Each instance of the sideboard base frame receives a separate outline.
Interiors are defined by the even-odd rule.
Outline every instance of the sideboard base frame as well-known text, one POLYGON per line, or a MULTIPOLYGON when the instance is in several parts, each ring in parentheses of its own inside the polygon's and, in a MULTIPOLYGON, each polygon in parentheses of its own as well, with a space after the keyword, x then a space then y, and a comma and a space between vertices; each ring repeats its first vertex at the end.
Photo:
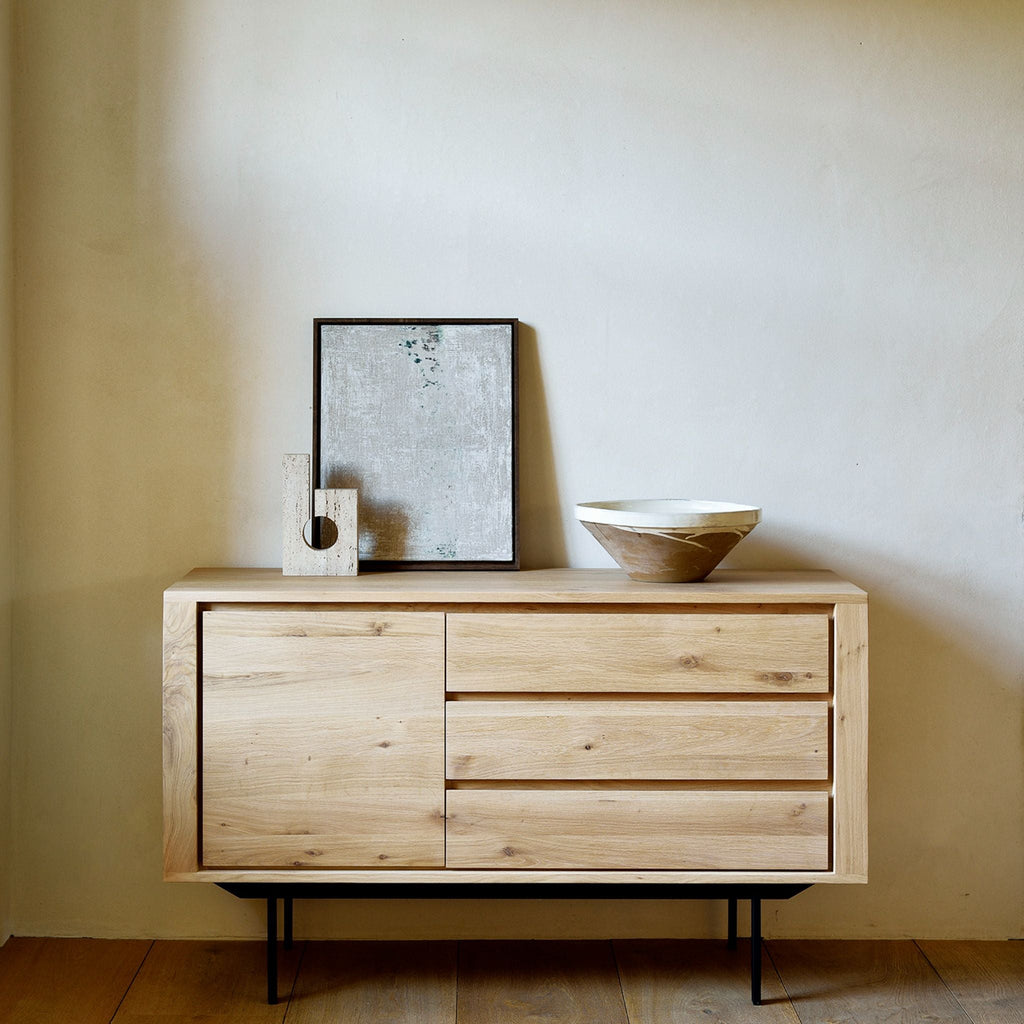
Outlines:
POLYGON ((580 898, 686 900, 726 899, 728 907, 727 949, 735 951, 737 944, 737 904, 740 899, 750 901, 750 954, 751 1000, 753 1005, 761 1005, 762 958, 761 953, 761 901, 765 899, 789 899, 806 890, 810 885, 688 885, 608 884, 597 886, 570 883, 544 886, 522 885, 512 890, 504 884, 450 884, 443 887, 411 883, 389 885, 296 883, 292 884, 216 883, 221 888, 238 898, 266 900, 267 1003, 272 1005, 278 1003, 278 900, 284 900, 284 944, 286 949, 293 945, 293 900, 298 899, 361 899, 374 898, 407 899, 574 899, 580 898))

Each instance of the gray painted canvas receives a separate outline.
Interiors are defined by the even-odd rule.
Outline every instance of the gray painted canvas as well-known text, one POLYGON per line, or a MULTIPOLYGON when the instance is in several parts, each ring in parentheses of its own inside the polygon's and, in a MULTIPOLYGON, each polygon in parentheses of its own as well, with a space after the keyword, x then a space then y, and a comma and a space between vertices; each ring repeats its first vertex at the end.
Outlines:
POLYGON ((462 325, 320 324, 320 487, 359 490, 359 558, 381 561, 510 561, 513 557, 513 479, 512 330, 509 324, 462 325))

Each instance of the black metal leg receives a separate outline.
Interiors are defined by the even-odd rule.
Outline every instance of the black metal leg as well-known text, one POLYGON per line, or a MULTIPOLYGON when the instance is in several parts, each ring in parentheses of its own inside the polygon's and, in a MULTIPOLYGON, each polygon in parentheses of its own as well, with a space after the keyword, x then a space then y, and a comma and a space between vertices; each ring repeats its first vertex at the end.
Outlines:
POLYGON ((441 885, 412 883, 362 884, 306 883, 269 885, 255 883, 217 883, 220 887, 238 898, 267 900, 267 984, 269 1005, 278 1003, 277 899, 285 900, 285 941, 290 944, 293 939, 293 899, 434 898, 551 898, 556 892, 560 898, 619 898, 728 900, 728 947, 737 947, 737 912, 739 899, 751 899, 751 996, 753 1005, 761 1005, 762 966, 761 903, 763 899, 789 899, 807 889, 810 885, 739 885, 695 884, 686 886, 602 883, 598 888, 584 883, 535 886, 527 884, 511 887, 498 883, 451 883, 441 885))
POLYGON ((751 898, 751 997, 753 1005, 761 1005, 761 979, 762 975, 761 958, 761 898, 751 898))
POLYGON ((267 897, 267 1002, 272 1005, 278 1002, 277 990, 277 896, 267 897))
POLYGON ((293 945, 293 899, 290 897, 284 897, 284 949, 291 949, 293 945))

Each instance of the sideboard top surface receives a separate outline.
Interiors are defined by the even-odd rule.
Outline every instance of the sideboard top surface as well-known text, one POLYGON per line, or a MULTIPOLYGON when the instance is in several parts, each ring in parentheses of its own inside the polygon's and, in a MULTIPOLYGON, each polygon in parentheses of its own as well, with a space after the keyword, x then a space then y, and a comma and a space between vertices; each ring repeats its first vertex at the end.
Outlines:
POLYGON ((868 597, 864 591, 828 570, 781 571, 717 569, 703 582, 683 584, 642 583, 630 580, 620 569, 548 569, 513 571, 436 571, 370 572, 350 577, 286 577, 276 568, 197 568, 165 591, 166 599, 174 601, 220 602, 281 602, 340 603, 385 602, 594 604, 742 604, 768 602, 815 603, 864 603, 868 597))

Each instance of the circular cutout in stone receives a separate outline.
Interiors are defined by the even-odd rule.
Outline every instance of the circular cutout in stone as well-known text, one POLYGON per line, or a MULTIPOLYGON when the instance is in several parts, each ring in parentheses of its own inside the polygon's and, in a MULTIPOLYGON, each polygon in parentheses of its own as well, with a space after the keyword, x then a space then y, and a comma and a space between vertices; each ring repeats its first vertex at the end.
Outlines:
POLYGON ((312 517, 303 527, 303 539, 308 547, 313 550, 327 550, 334 546, 338 539, 338 530, 334 521, 327 517, 312 517))

